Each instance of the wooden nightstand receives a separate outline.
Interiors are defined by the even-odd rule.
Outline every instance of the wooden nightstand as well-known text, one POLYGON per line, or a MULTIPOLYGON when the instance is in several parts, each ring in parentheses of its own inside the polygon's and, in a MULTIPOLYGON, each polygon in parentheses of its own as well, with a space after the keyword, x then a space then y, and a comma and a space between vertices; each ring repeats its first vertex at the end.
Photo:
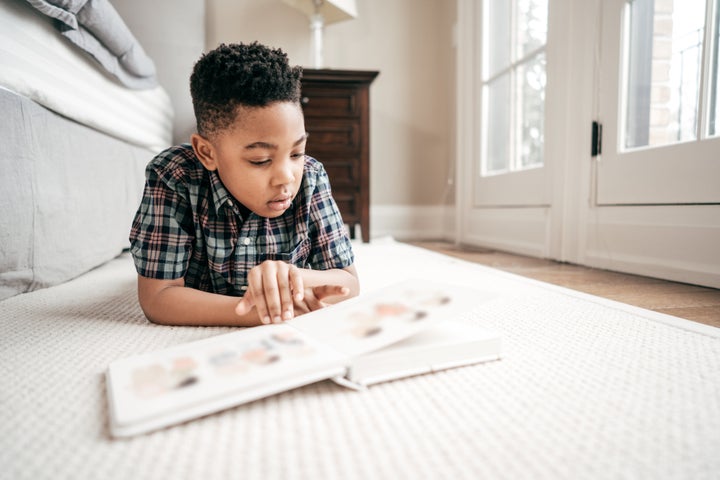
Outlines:
POLYGON ((351 238, 355 237, 355 226, 360 223, 363 241, 368 243, 370 236, 369 199, 369 87, 379 72, 323 69, 303 69, 301 100, 304 112, 306 129, 309 134, 306 153, 323 163, 330 179, 333 195, 344 221, 349 227, 351 238))

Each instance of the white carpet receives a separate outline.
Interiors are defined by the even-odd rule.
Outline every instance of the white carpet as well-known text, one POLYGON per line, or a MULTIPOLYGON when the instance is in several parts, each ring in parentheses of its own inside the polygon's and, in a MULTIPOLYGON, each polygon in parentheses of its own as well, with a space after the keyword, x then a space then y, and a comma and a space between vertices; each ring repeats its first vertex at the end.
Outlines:
POLYGON ((719 479, 720 467, 720 330, 518 277, 391 241, 356 246, 357 265, 365 291, 408 277, 440 279, 496 292, 499 298, 480 307, 462 320, 496 328, 504 334, 504 360, 372 386, 367 392, 350 391, 326 381, 154 433, 125 440, 109 439, 103 374, 108 363, 125 356, 230 331, 224 328, 163 327, 147 323, 136 303, 134 269, 126 255, 69 283, 0 301, 0 478, 145 479, 253 479, 442 478, 575 479, 586 478, 719 479))

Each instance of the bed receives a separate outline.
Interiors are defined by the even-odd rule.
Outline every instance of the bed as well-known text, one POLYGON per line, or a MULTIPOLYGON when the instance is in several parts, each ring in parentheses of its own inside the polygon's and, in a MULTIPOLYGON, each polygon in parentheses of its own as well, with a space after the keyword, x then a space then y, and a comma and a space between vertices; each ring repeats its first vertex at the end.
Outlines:
POLYGON ((338 479, 396 478, 511 479, 718 479, 720 464, 720 330, 499 272, 387 239, 353 243, 363 293, 409 278, 442 280, 493 294, 493 298, 457 320, 498 330, 503 338, 503 360, 383 383, 360 393, 323 381, 168 428, 126 439, 114 439, 109 432, 105 371, 117 359, 230 332, 231 328, 167 327, 147 322, 137 302, 135 266, 125 249, 130 222, 141 195, 144 165, 171 140, 172 112, 166 93, 154 83, 149 69, 130 87, 75 46, 57 27, 57 22, 38 9, 39 1, 7 0, 0 2, 0 130, 4 143, 0 151, 0 386, 0 479, 338 479))
POLYGON ((130 223, 142 192, 145 165, 160 150, 170 145, 173 119, 172 105, 166 91, 158 85, 152 62, 144 53, 108 2, 67 1, 55 3, 69 5, 66 11, 46 1, 7 0, 0 3, 0 108, 3 114, 0 130, 4 145, 0 152, 0 192, 0 299, 67 281, 119 255, 126 246, 130 223), (97 25, 111 25, 116 24, 104 38, 97 25), (110 46, 104 49, 100 39, 110 46))

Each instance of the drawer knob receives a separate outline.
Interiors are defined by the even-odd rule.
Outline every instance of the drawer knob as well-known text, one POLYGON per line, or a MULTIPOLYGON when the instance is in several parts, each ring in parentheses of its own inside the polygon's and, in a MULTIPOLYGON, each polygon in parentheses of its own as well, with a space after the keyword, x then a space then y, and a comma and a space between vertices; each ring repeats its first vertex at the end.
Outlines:
POLYGON ((310 98, 306 96, 303 96, 301 99, 301 103, 304 105, 308 104, 310 100, 310 98))

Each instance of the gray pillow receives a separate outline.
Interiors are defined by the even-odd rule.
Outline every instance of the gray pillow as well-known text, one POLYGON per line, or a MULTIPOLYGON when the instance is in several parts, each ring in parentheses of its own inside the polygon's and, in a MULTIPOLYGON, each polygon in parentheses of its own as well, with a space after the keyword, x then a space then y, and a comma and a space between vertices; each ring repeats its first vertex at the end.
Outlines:
POLYGON ((112 5, 106 0, 26 0, 40 12, 56 20, 55 24, 59 31, 76 45, 92 56, 108 72, 129 88, 138 89, 154 88, 157 84, 155 66, 112 5))

